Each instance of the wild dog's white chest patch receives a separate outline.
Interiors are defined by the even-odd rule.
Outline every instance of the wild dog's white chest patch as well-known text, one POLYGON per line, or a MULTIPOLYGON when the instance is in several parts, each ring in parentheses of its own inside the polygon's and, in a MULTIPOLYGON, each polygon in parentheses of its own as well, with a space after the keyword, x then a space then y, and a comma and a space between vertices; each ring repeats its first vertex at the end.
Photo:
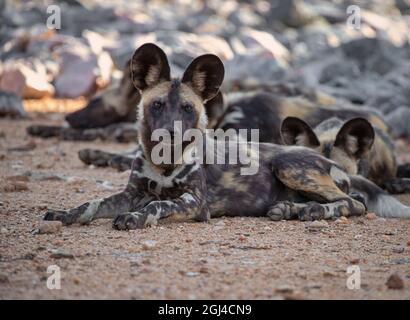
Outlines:
POLYGON ((180 184, 184 183, 188 180, 188 176, 194 171, 198 169, 198 164, 186 165, 182 165, 177 167, 170 175, 166 176, 161 174, 153 168, 151 164, 145 159, 141 157, 142 161, 142 164, 138 170, 134 170, 133 173, 139 178, 145 178, 149 180, 148 186, 154 185, 154 191, 159 194, 160 194, 163 188, 172 188, 180 184), (150 182, 155 182, 153 184, 150 182))

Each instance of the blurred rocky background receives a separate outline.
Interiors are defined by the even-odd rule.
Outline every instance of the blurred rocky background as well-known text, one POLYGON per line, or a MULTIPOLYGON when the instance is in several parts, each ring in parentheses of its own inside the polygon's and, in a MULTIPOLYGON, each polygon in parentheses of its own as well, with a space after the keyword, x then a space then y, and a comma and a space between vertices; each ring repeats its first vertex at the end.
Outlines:
POLYGON ((47 110, 48 101, 60 101, 59 109, 50 111, 67 111, 60 105, 66 101, 74 101, 74 108, 80 108, 96 92, 114 83, 120 78, 125 64, 137 47, 146 42, 154 42, 163 48, 169 57, 174 73, 179 74, 195 56, 204 53, 215 53, 223 60, 226 68, 226 76, 223 89, 228 92, 240 88, 255 88, 283 83, 320 90, 348 103, 377 108, 393 123, 410 120, 410 0, 367 0, 355 1, 337 0, 327 1, 323 0, 221 1, 179 0, 173 1, 111 0, 19 1, 0 1, 0 114, 24 115, 24 106, 28 111, 33 103, 38 110, 47 110), (48 28, 47 21, 53 26, 59 26, 54 19, 59 10, 61 14, 61 29, 48 28))

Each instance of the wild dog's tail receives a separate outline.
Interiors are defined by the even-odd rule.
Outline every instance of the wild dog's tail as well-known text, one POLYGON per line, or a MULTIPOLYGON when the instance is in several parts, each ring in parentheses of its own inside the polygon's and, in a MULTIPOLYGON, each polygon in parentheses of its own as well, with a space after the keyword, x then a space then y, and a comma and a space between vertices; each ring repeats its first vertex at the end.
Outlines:
POLYGON ((370 212, 374 212, 377 216, 387 218, 410 218, 410 207, 405 205, 375 184, 367 179, 361 176, 350 176, 351 184, 350 192, 351 191, 358 193, 365 197, 367 207, 370 212))

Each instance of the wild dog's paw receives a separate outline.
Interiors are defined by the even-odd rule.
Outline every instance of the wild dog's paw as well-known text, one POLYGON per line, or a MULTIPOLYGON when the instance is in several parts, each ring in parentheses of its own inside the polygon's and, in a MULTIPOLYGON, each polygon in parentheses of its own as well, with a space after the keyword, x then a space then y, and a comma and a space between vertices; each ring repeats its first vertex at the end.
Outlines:
POLYGON ((86 130, 71 128, 64 128, 61 132, 60 136, 63 140, 72 141, 93 141, 99 138, 103 139, 100 129, 84 129, 86 130))
POLYGON ((282 201, 284 202, 279 202, 270 207, 269 211, 268 211, 267 215, 270 219, 275 221, 284 220, 284 219, 288 220, 293 218, 292 212, 294 211, 293 209, 293 205, 291 202, 287 201, 282 201))
POLYGON ((325 208, 321 204, 314 202, 308 202, 305 207, 300 210, 298 214, 299 218, 299 220, 306 221, 310 221, 324 219, 325 217, 325 208))
POLYGON ((367 208, 366 198, 360 193, 356 192, 352 192, 348 194, 350 195, 349 196, 355 200, 361 203, 367 208))
POLYGON ((144 228, 146 219, 144 218, 146 217, 141 214, 135 213, 126 213, 118 215, 114 220, 113 223, 113 228, 117 229, 118 230, 128 230, 139 229, 144 228))
POLYGON ((210 212, 208 208, 203 208, 200 212, 199 214, 194 217, 194 220, 198 222, 209 222, 211 218, 210 212))
POLYGON ((389 193, 394 194, 398 194, 405 193, 410 191, 410 178, 396 178, 390 180, 386 182, 384 187, 389 193))
POLYGON ((67 211, 61 210, 48 210, 45 215, 43 219, 43 220, 50 221, 60 221, 65 225, 71 224, 68 218, 69 216, 67 211))
POLYGON ((96 166, 98 166, 105 167, 109 165, 109 161, 113 158, 113 154, 106 152, 94 149, 81 149, 78 153, 78 155, 81 161, 82 161, 86 164, 92 164, 96 166))
POLYGON ((133 158, 121 155, 115 155, 117 156, 113 156, 108 162, 108 165, 111 167, 116 169, 120 171, 125 171, 131 169, 133 158))
POLYGON ((38 125, 32 125, 26 128, 26 130, 29 135, 45 138, 60 136, 61 132, 63 131, 63 127, 62 126, 58 126, 38 125))

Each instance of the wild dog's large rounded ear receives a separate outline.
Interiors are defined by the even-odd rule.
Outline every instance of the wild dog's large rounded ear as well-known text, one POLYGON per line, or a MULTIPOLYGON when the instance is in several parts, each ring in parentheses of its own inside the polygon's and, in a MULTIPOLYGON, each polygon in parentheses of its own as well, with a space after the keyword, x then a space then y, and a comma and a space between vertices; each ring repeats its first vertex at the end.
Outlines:
POLYGON ((170 81, 170 67, 166 55, 163 50, 153 43, 146 43, 138 48, 135 52, 131 60, 131 76, 133 84, 137 89, 142 90, 151 87, 164 81, 170 81))
POLYGON ((287 145, 293 145, 304 146, 308 147, 313 148, 320 146, 319 140, 311 127, 307 123, 300 119, 295 117, 288 117, 283 120, 281 127, 281 135, 283 143, 287 145))
POLYGON ((182 78, 182 82, 190 86, 205 102, 213 98, 218 92, 224 78, 224 67, 222 61, 215 55, 211 54, 207 54, 198 57, 192 61, 184 73, 182 78))
POLYGON ((368 152, 371 148, 374 142, 375 136, 374 128, 366 119, 362 118, 355 118, 348 121, 342 126, 337 135, 335 141, 334 146, 338 147, 342 147, 349 155, 353 156, 358 159, 368 152))

